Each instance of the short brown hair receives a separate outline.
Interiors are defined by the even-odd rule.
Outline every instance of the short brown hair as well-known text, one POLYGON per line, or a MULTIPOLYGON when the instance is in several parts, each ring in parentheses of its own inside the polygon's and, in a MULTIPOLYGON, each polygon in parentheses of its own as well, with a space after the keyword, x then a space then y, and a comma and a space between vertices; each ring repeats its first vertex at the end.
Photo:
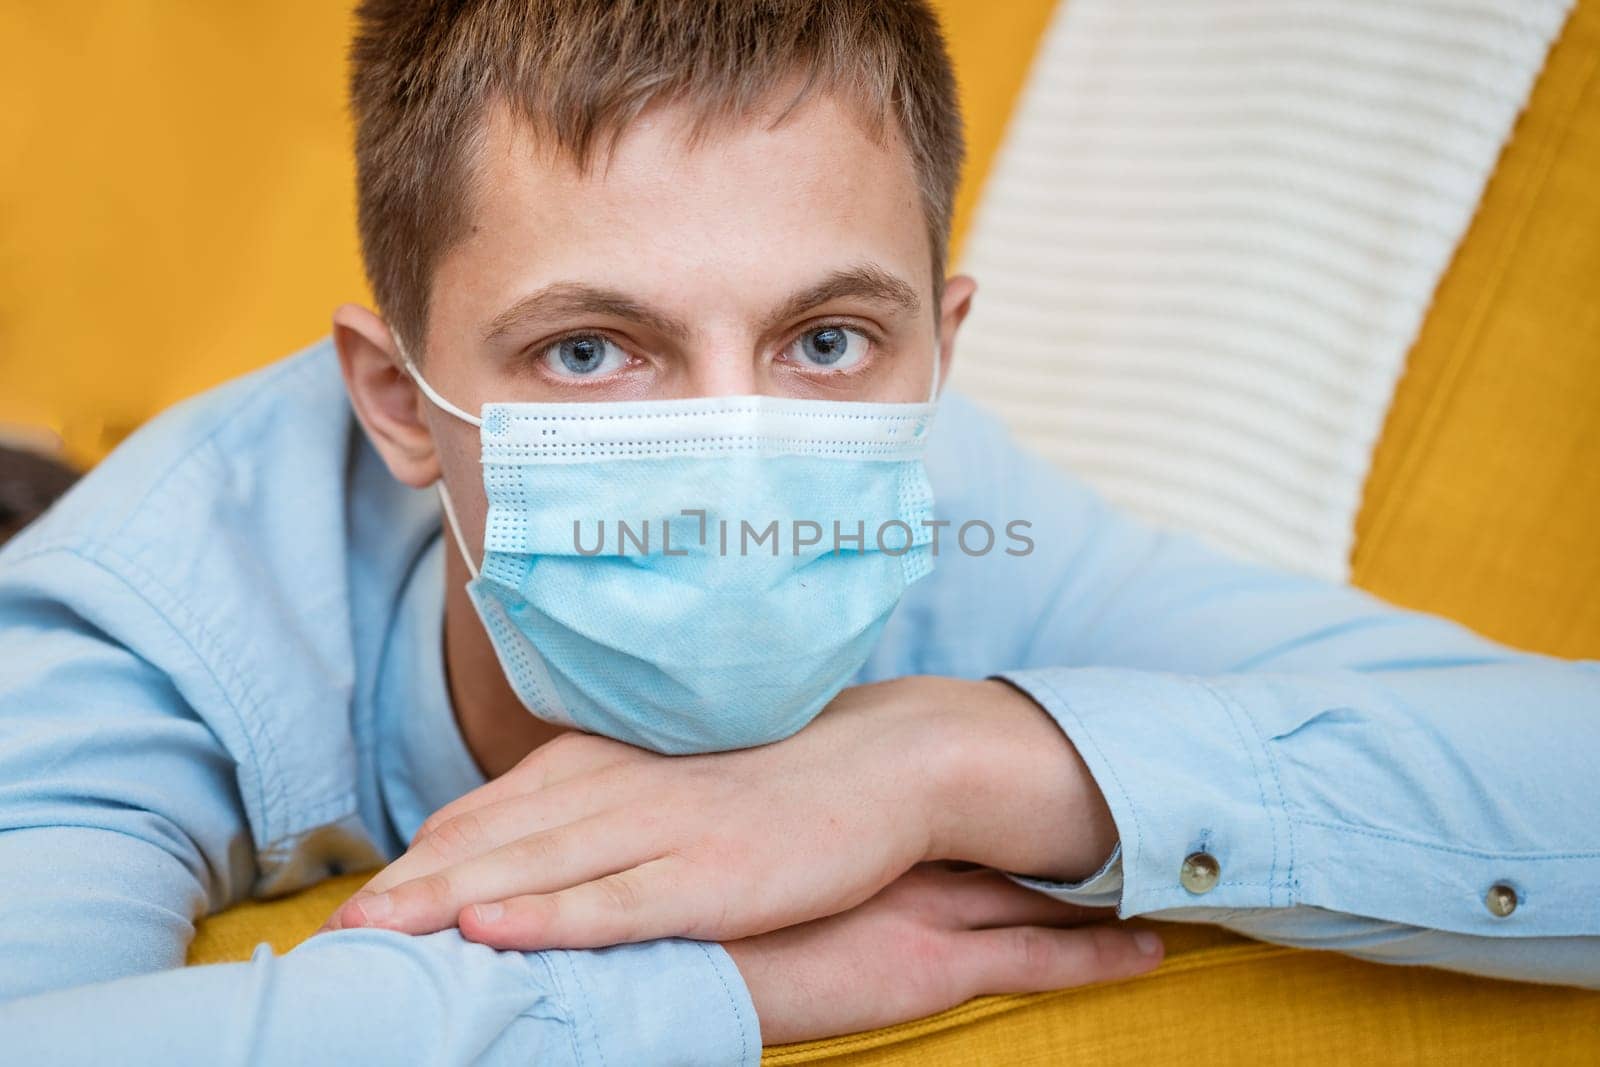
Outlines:
POLYGON ((377 302, 391 325, 421 356, 432 276, 439 258, 464 235, 470 210, 471 170, 488 103, 499 100, 582 167, 652 103, 684 103, 696 109, 696 136, 713 122, 746 118, 767 102, 775 87, 795 79, 800 87, 773 124, 815 91, 836 93, 854 103, 875 137, 891 109, 918 176, 933 259, 935 289, 941 288, 953 201, 964 149, 954 78, 938 22, 924 0, 363 0, 351 52, 351 103, 355 118, 359 227, 365 265, 377 302))

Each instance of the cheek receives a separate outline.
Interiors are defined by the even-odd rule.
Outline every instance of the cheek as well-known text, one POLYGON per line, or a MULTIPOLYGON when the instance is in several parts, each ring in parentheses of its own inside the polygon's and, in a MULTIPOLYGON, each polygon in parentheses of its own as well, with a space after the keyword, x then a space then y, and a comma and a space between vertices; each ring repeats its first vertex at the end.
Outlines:
POLYGON ((912 331, 895 361, 893 382, 897 400, 901 402, 923 402, 929 400, 936 383, 935 379, 940 350, 938 334, 930 320, 912 331))
POLYGON ((903 402, 922 402, 930 400, 933 396, 936 384, 935 377, 938 360, 937 355, 937 345, 930 344, 916 350, 914 357, 905 361, 904 376, 901 386, 905 394, 903 402))

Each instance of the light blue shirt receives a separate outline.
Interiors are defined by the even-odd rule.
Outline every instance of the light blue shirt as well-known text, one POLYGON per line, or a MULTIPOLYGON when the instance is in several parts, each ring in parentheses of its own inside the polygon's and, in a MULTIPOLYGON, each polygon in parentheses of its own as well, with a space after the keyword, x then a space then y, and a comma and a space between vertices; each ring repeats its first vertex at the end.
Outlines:
MULTIPOLYGON (((353 420, 328 342, 175 408, 136 434, 0 556, 0 1046, 20 1062, 402 1060, 579 1063, 756 1063, 760 1026, 741 978, 719 945, 674 939, 598 951, 496 952, 447 932, 414 938, 385 931, 342 931, 276 956, 264 945, 250 962, 181 970, 195 919, 251 897, 279 894, 396 856, 427 814, 483 781, 454 724, 441 665, 442 551, 436 499, 392 480, 353 420)), ((1394 609, 1360 592, 1247 565, 1115 513, 1082 485, 1016 449, 993 420, 949 395, 932 436, 928 463, 942 518, 1031 523, 1031 554, 941 552, 934 574, 909 590, 860 678, 1004 675, 1036 698, 1077 746, 1109 801, 1122 844, 1099 873, 1075 887, 1023 880, 1059 897, 1172 920, 1216 922, 1262 938, 1380 959, 1546 981, 1600 985, 1600 810, 1591 769, 1600 745, 1600 666, 1515 653, 1445 621, 1394 609), (1179 879, 1185 855, 1203 849, 1221 865, 1217 887, 1196 896, 1179 879), (1483 902, 1494 884, 1513 886, 1519 906, 1500 919, 1483 902)))

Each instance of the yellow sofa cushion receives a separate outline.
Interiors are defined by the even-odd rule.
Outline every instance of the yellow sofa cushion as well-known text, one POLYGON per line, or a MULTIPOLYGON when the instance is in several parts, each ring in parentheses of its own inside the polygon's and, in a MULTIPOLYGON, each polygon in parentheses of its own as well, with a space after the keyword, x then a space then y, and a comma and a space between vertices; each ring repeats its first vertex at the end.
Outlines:
MULTIPOLYGON (((828 1063, 841 1065, 1040 1064, 1144 1065, 1195 1059, 1228 1062, 1492 1062, 1593 1063, 1600 1058, 1600 993, 1475 979, 1425 969, 1383 966, 1252 942, 1213 927, 1162 924, 1169 955, 1157 972, 1142 979, 1046 994, 984 997, 927 1019, 863 1034, 766 1049, 764 1064, 828 1063)), ((193 964, 245 959, 259 940, 284 952, 311 934, 342 900, 367 880, 365 874, 344 876, 282 900, 244 904, 203 923, 189 953, 193 964)))
POLYGON ((1514 646, 1575 658, 1600 658, 1600 1, 1581 0, 1553 50, 1480 205, 1479 212, 1441 285, 1397 390, 1367 482, 1352 561, 1354 582, 1395 602, 1447 615, 1514 646))

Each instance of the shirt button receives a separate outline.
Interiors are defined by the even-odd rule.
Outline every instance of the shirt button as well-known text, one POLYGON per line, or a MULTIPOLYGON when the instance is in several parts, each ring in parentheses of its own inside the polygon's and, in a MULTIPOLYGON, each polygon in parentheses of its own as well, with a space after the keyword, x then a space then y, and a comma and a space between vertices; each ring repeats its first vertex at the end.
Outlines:
POLYGON ((1485 903, 1489 912, 1496 917, 1503 918, 1512 914, 1518 905, 1518 898, 1514 889, 1503 883, 1498 883, 1491 887, 1485 897, 1485 903))
POLYGON ((1217 884, 1220 874, 1220 865, 1212 855, 1203 851, 1197 851, 1187 856, 1183 863, 1180 874, 1180 882, 1187 891, 1197 895, 1209 892, 1217 884))

